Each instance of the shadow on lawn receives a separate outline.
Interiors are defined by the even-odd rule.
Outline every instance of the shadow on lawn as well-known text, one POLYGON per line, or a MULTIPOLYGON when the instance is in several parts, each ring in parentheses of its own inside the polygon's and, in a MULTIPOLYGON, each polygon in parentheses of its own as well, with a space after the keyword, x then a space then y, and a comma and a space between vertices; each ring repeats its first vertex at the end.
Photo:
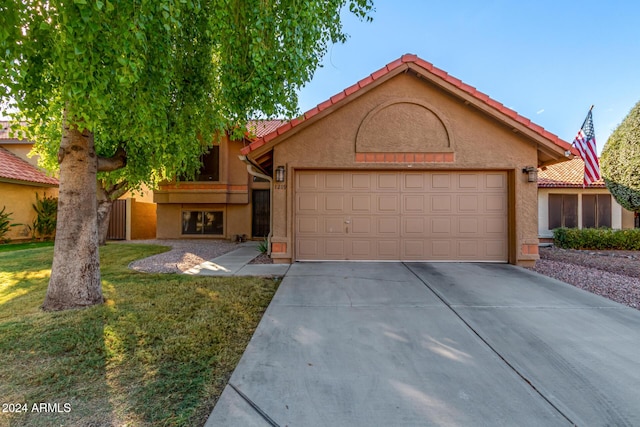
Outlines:
POLYGON ((107 300, 105 304, 80 310, 46 313, 39 309, 46 291, 52 248, 34 250, 32 254, 10 257, 0 256, 0 307, 0 385, 3 401, 28 403, 28 413, 0 419, 0 425, 40 426, 61 425, 144 425, 189 426, 203 423, 235 366, 277 287, 277 281, 254 278, 199 278, 177 275, 151 275, 133 272, 126 267, 131 260, 147 255, 139 244, 132 248, 119 245, 101 250, 103 265, 103 291, 107 300), (31 411, 33 403, 50 403, 45 413, 31 411))

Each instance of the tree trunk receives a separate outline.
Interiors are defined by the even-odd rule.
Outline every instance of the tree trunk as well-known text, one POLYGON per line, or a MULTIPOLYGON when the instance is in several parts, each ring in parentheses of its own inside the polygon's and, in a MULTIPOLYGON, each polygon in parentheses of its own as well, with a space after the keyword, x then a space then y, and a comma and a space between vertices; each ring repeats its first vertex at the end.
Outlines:
POLYGON ((126 180, 116 184, 108 185, 102 180, 98 181, 97 190, 97 215, 99 239, 99 246, 105 246, 108 232, 113 203, 128 191, 128 184, 126 180))
POLYGON ((98 228, 98 232, 99 246, 105 246, 110 222, 110 217, 114 200, 107 196, 105 192, 100 190, 102 189, 98 186, 97 214, 98 228))
POLYGON ((80 130, 65 123, 58 159, 60 166, 58 213, 52 270, 46 296, 42 308, 48 311, 85 307, 103 303, 103 296, 101 287, 98 242, 96 189, 97 157, 95 152, 93 133, 80 130))

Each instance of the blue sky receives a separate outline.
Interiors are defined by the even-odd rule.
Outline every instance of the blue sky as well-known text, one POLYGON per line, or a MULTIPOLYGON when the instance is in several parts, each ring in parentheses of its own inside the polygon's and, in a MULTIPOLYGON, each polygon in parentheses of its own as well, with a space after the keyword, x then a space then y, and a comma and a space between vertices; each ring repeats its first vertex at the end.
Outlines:
POLYGON ((640 16, 640 1, 572 1, 562 0, 482 1, 374 0, 376 10, 371 23, 361 22, 348 14, 344 15, 344 29, 350 36, 345 44, 331 46, 314 78, 300 93, 300 110, 304 112, 406 53, 413 53, 490 96, 567 141, 572 142, 592 103, 597 143, 599 153, 612 132, 640 99, 640 37, 637 29, 640 16))

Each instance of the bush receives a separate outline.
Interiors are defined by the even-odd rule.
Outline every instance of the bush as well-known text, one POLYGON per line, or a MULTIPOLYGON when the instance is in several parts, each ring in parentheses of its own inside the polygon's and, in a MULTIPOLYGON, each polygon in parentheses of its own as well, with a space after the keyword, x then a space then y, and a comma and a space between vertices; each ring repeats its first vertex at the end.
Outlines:
POLYGON ((33 238, 38 237, 44 239, 50 239, 54 237, 56 228, 57 218, 57 198, 45 196, 41 199, 36 192, 36 203, 32 205, 37 215, 33 222, 32 230, 33 238))
POLYGON ((589 228, 585 229, 569 228, 558 228, 553 230, 554 236, 554 244, 558 247, 568 249, 609 250, 640 250, 640 229, 614 230, 607 228, 589 228))
POLYGON ((11 240, 5 237, 11 227, 14 227, 21 224, 12 224, 11 222, 12 218, 11 217, 12 213, 6 212, 6 206, 3 206, 2 210, 0 210, 0 243, 5 243, 11 240))
POLYGON ((266 237, 264 240, 260 242, 257 249, 259 249, 257 250, 263 254, 266 254, 268 250, 268 240, 266 237))

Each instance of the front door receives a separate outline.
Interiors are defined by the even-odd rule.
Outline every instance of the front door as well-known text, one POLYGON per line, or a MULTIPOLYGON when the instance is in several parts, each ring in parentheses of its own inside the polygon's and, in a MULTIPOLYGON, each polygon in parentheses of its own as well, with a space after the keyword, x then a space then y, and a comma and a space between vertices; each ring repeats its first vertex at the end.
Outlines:
POLYGON ((270 230, 270 190, 253 190, 252 195, 253 214, 252 215, 252 237, 267 237, 270 230))

